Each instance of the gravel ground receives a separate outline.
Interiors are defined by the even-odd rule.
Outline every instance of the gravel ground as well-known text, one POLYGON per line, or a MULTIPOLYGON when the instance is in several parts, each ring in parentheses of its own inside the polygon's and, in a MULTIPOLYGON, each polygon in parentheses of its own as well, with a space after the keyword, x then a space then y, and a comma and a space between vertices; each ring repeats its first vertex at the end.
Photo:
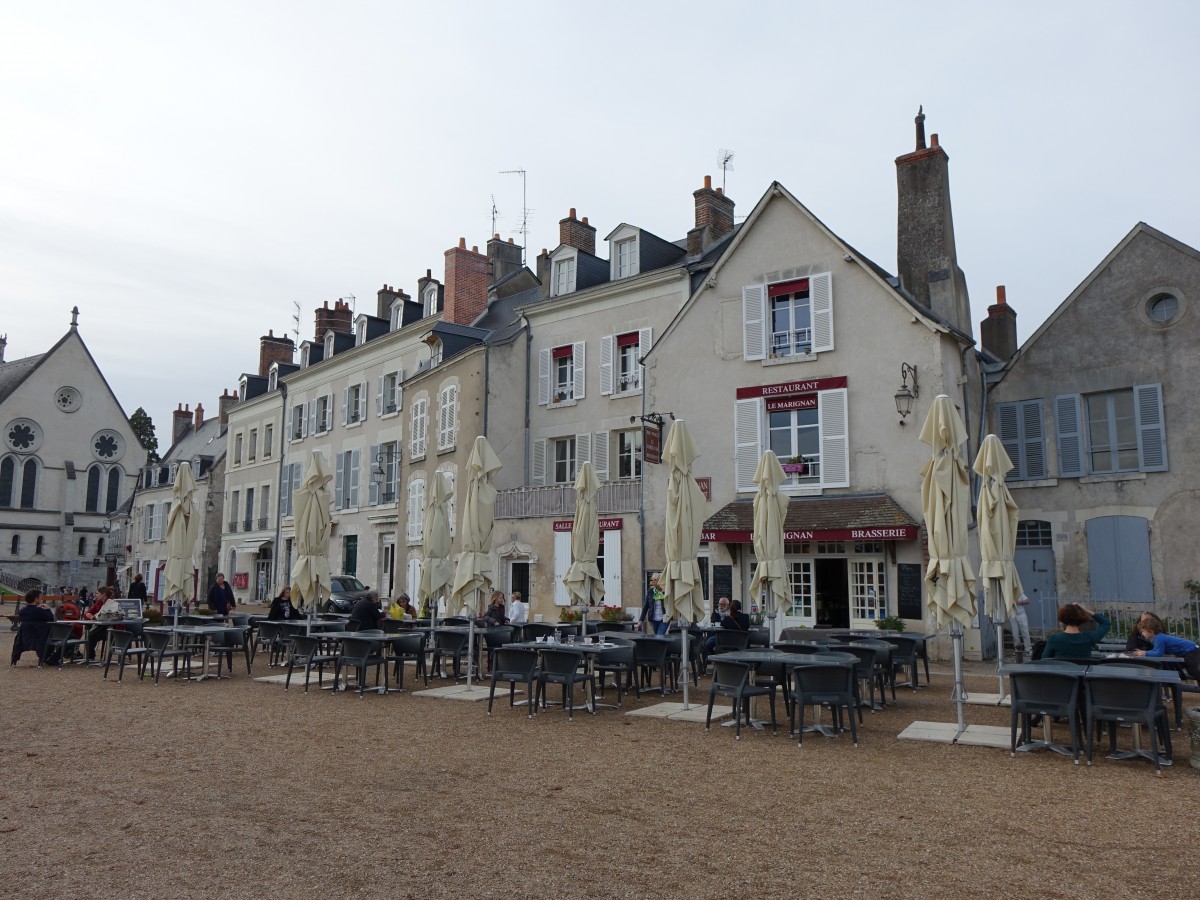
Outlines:
MULTIPOLYGON (((749 733, 736 743, 731 730, 624 716, 611 709, 570 721, 554 708, 532 720, 504 705, 489 719, 485 705, 400 694, 383 697, 301 692, 237 677, 218 683, 105 683, 98 668, 39 669, 29 653, 16 668, 5 667, 0 698, 0 844, 2 897, 293 897, 303 894, 362 897, 619 897, 818 896, 1195 897, 1200 895, 1200 773, 1187 764, 1187 735, 1175 732, 1177 764, 1159 780, 1148 763, 1098 760, 1092 768, 1046 752, 1010 758, 1008 751, 897 740, 897 734, 913 720, 951 721, 949 672, 936 663, 932 687, 915 693, 902 688, 896 704, 868 716, 858 745, 811 735, 801 750, 782 734, 749 733)), ((994 667, 968 663, 968 688, 994 691, 994 667)), ((968 706, 968 723, 1007 725, 1007 710, 968 706)))

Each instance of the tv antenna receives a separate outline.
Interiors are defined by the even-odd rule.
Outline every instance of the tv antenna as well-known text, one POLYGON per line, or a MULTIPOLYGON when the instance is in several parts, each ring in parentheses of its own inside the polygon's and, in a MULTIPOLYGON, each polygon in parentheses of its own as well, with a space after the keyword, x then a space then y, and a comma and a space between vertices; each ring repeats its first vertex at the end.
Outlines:
POLYGON ((299 346, 300 322, 300 315, 301 309, 298 301, 293 301, 294 312, 292 319, 294 326, 293 331, 296 346, 299 346))
POLYGON ((492 226, 490 234, 497 234, 496 229, 496 224, 498 216, 498 209, 496 205, 494 194, 491 194, 491 220, 492 226))
MULTIPOLYGON (((519 231, 522 236, 522 265, 526 265, 526 256, 528 244, 528 209, 526 201, 526 170, 521 168, 513 170, 501 170, 499 174, 516 174, 520 176, 522 181, 522 217, 519 231)), ((495 206, 493 197, 493 235, 495 232, 495 206)))
POLYGON ((726 149, 719 149, 719 161, 718 165, 722 172, 722 192, 725 192, 726 182, 726 172, 735 170, 732 164, 734 156, 734 151, 726 149))
POLYGON ((356 297, 351 292, 346 295, 338 298, 339 301, 349 301, 349 305, 353 316, 356 312, 356 297))

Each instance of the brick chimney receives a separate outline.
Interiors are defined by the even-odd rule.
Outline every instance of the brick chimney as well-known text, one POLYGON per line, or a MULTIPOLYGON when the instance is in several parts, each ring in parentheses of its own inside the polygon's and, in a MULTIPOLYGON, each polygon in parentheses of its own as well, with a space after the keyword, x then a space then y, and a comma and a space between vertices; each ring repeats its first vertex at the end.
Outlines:
POLYGON ((714 243, 733 229, 734 223, 734 202, 724 195, 722 188, 713 189, 711 176, 705 176, 703 188, 694 191, 695 209, 695 227, 688 232, 688 243, 687 252, 689 257, 699 257, 714 243))
POLYGON ((277 337, 273 335, 273 330, 269 330, 268 335, 260 337, 260 355, 258 375, 267 378, 272 364, 276 362, 287 364, 292 364, 294 353, 294 344, 292 338, 288 336, 277 337))
POLYGON ((173 412, 172 431, 172 445, 180 439, 192 423, 192 414, 189 407, 179 404, 176 411, 173 412))
POLYGON ((904 288, 919 303, 927 307, 948 323, 968 335, 973 333, 965 275, 958 266, 949 187, 948 156, 940 146, 937 134, 932 134, 929 148, 925 146, 924 115, 920 110, 916 118, 916 147, 914 151, 896 158, 898 188, 897 269, 904 288))
POLYGON ((489 280, 489 261, 487 256, 479 253, 477 245, 467 250, 464 238, 460 238, 458 246, 445 252, 445 283, 443 320, 463 325, 470 325, 486 309, 489 280))
POLYGON ((337 332, 348 333, 352 331, 352 312, 348 304, 340 299, 335 301, 334 308, 330 308, 328 301, 325 301, 323 307, 316 310, 316 326, 315 339, 318 343, 323 341, 326 333, 331 330, 337 332))
POLYGON ((378 318, 390 321, 392 304, 395 300, 400 299, 406 302, 411 299, 404 291, 385 284, 377 293, 377 312, 376 314, 378 318))
POLYGON ((541 285, 541 297, 546 300, 549 297, 550 285, 550 264, 549 251, 544 247, 536 259, 536 276, 541 285))
POLYGON ((564 244, 574 247, 591 255, 595 256, 595 245, 596 229, 588 223, 587 216, 580 220, 576 218, 576 209, 571 207, 568 217, 560 220, 560 244, 564 244))
POLYGON ((204 422, 204 413, 202 403, 198 403, 194 413, 193 428, 194 431, 199 431, 204 422))
POLYGON ((513 239, 509 238, 506 242, 502 241, 499 234, 495 234, 487 244, 488 257, 491 269, 491 283, 497 282, 522 268, 522 247, 514 243, 513 239))
POLYGON ((0 336, 0 364, 3 364, 5 362, 4 358, 7 342, 7 334, 0 336))
POLYGON ((228 424, 228 418, 229 410, 238 403, 238 394, 236 390, 231 393, 227 390, 224 390, 218 402, 218 417, 220 425, 224 426, 228 424))
POLYGON ((1005 286, 999 284, 996 289, 996 303, 988 307, 988 316, 981 324, 981 339, 983 348, 1000 360, 1007 361, 1014 356, 1018 348, 1016 326, 1017 312, 1007 304, 1005 286))

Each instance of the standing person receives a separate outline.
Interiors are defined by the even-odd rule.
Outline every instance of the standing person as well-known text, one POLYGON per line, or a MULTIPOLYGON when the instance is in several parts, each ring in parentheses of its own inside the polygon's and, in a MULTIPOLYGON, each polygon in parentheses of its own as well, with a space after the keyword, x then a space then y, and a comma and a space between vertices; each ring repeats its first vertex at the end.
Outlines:
POLYGON ((368 591, 366 595, 356 600, 351 610, 347 625, 347 631, 375 630, 380 627, 381 612, 379 606, 379 597, 377 591, 368 591))
POLYGON ((144 605, 147 598, 147 589, 140 571, 134 575, 129 590, 129 598, 139 600, 144 605))
POLYGON ((1089 659, 1094 648, 1106 635, 1110 626, 1109 618, 1100 613, 1094 613, 1078 602, 1072 602, 1061 607, 1058 612, 1058 621, 1064 626, 1062 631, 1049 635, 1042 655, 1042 659, 1089 659), (1094 620, 1096 627, 1091 631, 1086 632, 1080 627, 1094 620))
POLYGON ((1152 644, 1151 649, 1133 651, 1135 656, 1158 657, 1169 655, 1182 657, 1185 670, 1191 678, 1200 681, 1200 645, 1188 639, 1164 633, 1162 622, 1155 615, 1145 616, 1141 626, 1141 635, 1152 644))
POLYGON ((529 605, 524 602, 522 592, 514 591, 511 596, 511 602, 509 612, 509 623, 516 626, 522 626, 527 624, 529 605))
POLYGON ((1018 662, 1032 660, 1032 646, 1030 630, 1026 608, 1032 602, 1023 591, 1016 602, 1016 607, 1010 623, 1013 644, 1018 662), (1021 654, 1020 645, 1023 638, 1023 658, 1021 654))
POLYGON ((53 616, 52 612, 40 603, 41 591, 32 588, 25 594, 25 605, 18 610, 17 616, 19 631, 14 637, 11 660, 11 665, 15 666, 23 652, 34 651, 41 662, 53 616))
POLYGON ((661 636, 667 634, 668 626, 665 611, 665 595, 660 586, 660 573, 656 572, 651 574, 641 613, 638 624, 638 629, 645 630, 647 620, 653 628, 654 634, 661 636))
POLYGON ((216 573, 215 584, 211 587, 207 597, 207 604, 209 608, 213 609, 216 615, 223 616, 230 614, 235 606, 235 597, 231 588, 226 582, 223 573, 216 573))
POLYGON ((488 626, 491 627, 508 624, 509 620, 505 613, 504 598, 503 592, 496 590, 491 594, 489 605, 483 617, 487 622, 488 626))

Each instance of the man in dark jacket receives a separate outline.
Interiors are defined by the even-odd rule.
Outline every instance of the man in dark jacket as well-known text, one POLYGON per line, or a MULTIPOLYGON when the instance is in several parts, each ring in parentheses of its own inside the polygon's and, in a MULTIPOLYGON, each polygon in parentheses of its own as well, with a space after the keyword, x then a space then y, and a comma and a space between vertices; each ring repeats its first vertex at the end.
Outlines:
POLYGON ((218 615, 223 616, 231 613, 235 605, 235 599, 232 589, 226 582, 223 573, 218 573, 215 578, 215 583, 208 593, 207 604, 218 615))
POLYGON ((378 593, 370 590, 366 595, 358 599, 352 607, 347 624, 347 631, 374 630, 380 628, 380 612, 378 593))
POLYGON ((45 645, 54 617, 50 609, 38 604, 42 593, 36 589, 32 589, 25 594, 25 604, 17 613, 19 631, 14 637, 11 665, 15 666, 23 652, 32 651, 42 660, 45 645))
POLYGON ((138 573, 133 576, 133 580, 129 589, 129 598, 133 599, 137 599, 145 602, 147 598, 147 589, 141 573, 138 573))

